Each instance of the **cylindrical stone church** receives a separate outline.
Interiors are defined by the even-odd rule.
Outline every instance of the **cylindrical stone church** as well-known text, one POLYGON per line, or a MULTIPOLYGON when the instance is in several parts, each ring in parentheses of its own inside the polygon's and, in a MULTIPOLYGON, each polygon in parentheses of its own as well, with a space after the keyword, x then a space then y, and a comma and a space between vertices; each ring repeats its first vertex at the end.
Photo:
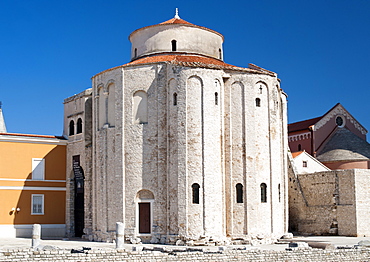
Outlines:
POLYGON ((92 78, 92 88, 65 100, 65 135, 69 137, 67 162, 68 180, 67 224, 69 235, 79 234, 91 239, 102 241, 113 239, 115 235, 116 222, 123 222, 125 230, 125 239, 134 243, 166 243, 205 244, 215 242, 219 244, 231 242, 244 243, 253 238, 270 239, 279 237, 287 232, 287 127, 286 95, 281 88, 277 74, 254 65, 244 68, 228 65, 223 60, 223 36, 216 31, 189 23, 177 15, 172 19, 159 24, 138 29, 129 36, 132 46, 130 63, 101 72, 92 78), (79 118, 84 126, 79 134, 70 134, 72 121, 76 124, 79 118), (82 189, 76 186, 77 165, 84 174, 82 189))

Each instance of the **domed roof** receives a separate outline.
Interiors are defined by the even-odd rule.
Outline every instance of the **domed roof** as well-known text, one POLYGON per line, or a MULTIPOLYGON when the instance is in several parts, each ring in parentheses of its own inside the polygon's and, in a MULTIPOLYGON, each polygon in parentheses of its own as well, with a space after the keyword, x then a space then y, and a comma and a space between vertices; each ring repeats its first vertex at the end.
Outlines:
POLYGON ((177 11, 175 17, 162 23, 141 28, 136 30, 130 34, 129 39, 132 45, 131 48, 131 61, 133 61, 144 57, 167 53, 176 54, 182 53, 189 54, 195 54, 223 60, 223 50, 222 46, 224 38, 221 34, 208 28, 195 25, 180 18, 177 11))
POLYGON ((129 39, 131 39, 131 36, 135 33, 142 30, 146 29, 163 25, 179 24, 188 26, 193 27, 199 28, 205 30, 215 33, 222 37, 223 40, 224 38, 224 36, 218 32, 211 29, 193 24, 180 18, 178 14, 178 10, 176 7, 176 13, 174 17, 173 18, 158 24, 148 26, 137 29, 134 31, 129 35, 129 39))
POLYGON ((322 162, 347 161, 365 161, 370 160, 370 144, 353 133, 344 127, 342 128, 337 128, 337 130, 334 134, 329 140, 317 157, 318 160, 322 162))

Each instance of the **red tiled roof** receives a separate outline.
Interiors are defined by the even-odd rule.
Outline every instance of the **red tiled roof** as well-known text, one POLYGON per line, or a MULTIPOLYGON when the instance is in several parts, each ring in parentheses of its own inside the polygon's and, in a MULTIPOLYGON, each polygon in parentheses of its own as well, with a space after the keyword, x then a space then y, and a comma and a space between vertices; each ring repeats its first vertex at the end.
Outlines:
POLYGON ((294 158, 298 156, 305 151, 296 151, 298 152, 293 152, 291 153, 293 157, 294 158))
POLYGON ((221 36, 223 40, 224 38, 224 36, 218 32, 211 29, 193 24, 184 20, 180 18, 173 18, 171 19, 161 23, 144 27, 137 29, 134 31, 129 35, 129 40, 131 37, 131 35, 138 31, 149 28, 162 25, 177 24, 181 24, 185 25, 202 29, 212 32, 221 36))
POLYGON ((225 67, 235 67, 235 66, 227 64, 220 60, 214 58, 201 56, 197 55, 188 55, 174 54, 172 55, 160 55, 150 56, 138 59, 124 65, 122 66, 126 66, 138 64, 152 63, 163 62, 169 62, 177 64, 184 63, 197 63, 207 65, 213 65, 225 67))
POLYGON ((114 67, 103 71, 99 73, 92 77, 93 78, 103 73, 111 71, 120 68, 130 66, 163 62, 186 67, 210 68, 211 69, 224 69, 240 71, 258 74, 263 74, 272 76, 276 76, 276 74, 270 71, 262 69, 263 68, 258 69, 257 67, 250 64, 251 68, 245 68, 231 65, 223 62, 223 61, 210 57, 193 54, 182 54, 178 53, 174 54, 163 53, 161 54, 153 55, 141 58, 128 63, 121 66, 114 67))
POLYGON ((193 24, 188 22, 180 18, 173 18, 171 19, 166 21, 159 24, 182 24, 195 25, 193 24))
POLYGON ((317 123, 323 116, 319 117, 302 121, 289 124, 288 127, 288 132, 292 132, 304 130, 309 129, 309 127, 317 123))
POLYGON ((46 138, 50 138, 61 139, 65 140, 66 139, 62 136, 57 136, 43 135, 27 134, 11 133, 0 133, 0 135, 10 136, 14 136, 29 137, 46 138))

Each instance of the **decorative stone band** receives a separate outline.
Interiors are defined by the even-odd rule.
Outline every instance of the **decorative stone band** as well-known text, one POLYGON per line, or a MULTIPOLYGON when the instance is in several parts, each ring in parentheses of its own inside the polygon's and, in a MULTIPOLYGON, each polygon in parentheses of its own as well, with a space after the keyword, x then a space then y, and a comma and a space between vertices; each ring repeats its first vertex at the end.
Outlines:
POLYGON ((291 142, 303 140, 309 139, 311 137, 311 133, 309 132, 305 133, 303 133, 289 136, 288 138, 289 142, 291 142))
POLYGON ((337 106, 337 107, 332 110, 315 124, 315 130, 317 130, 321 128, 323 126, 331 119, 339 115, 343 116, 350 122, 355 126, 355 128, 359 130, 363 135, 367 134, 367 130, 360 124, 340 105, 337 106))

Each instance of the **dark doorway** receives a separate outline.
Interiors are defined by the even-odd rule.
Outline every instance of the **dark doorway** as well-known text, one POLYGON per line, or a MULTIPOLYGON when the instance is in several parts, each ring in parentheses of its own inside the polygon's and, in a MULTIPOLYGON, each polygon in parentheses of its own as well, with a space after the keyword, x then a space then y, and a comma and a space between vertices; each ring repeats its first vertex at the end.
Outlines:
POLYGON ((151 220, 150 203, 139 203, 139 233, 142 234, 150 234, 151 232, 151 220))
POLYGON ((74 212, 75 232, 75 236, 78 237, 82 237, 83 233, 84 225, 84 173, 82 168, 80 165, 80 157, 81 156, 77 155, 73 157, 73 165, 74 177, 75 185, 74 190, 75 188, 74 201, 74 212))
POLYGON ((78 183, 75 183, 75 200, 74 204, 75 208, 74 212, 75 228, 75 236, 78 237, 82 237, 83 233, 84 225, 84 193, 83 184, 82 187, 82 191, 81 193, 81 188, 77 188, 81 185, 78 185, 78 183))

